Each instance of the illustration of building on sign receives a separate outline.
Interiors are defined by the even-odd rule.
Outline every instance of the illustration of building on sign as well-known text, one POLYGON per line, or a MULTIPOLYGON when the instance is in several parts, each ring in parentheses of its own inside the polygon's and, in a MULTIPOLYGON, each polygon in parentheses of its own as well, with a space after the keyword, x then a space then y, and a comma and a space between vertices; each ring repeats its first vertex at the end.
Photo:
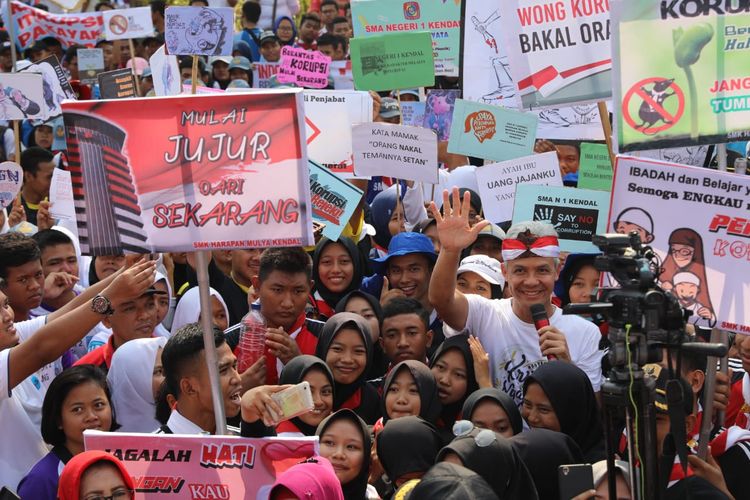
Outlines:
POLYGON ((142 214, 128 161, 122 153, 126 135, 123 130, 109 122, 89 115, 67 112, 65 117, 68 139, 68 153, 79 236, 83 253, 94 255, 117 255, 125 252, 146 253, 150 251, 142 220, 142 214))

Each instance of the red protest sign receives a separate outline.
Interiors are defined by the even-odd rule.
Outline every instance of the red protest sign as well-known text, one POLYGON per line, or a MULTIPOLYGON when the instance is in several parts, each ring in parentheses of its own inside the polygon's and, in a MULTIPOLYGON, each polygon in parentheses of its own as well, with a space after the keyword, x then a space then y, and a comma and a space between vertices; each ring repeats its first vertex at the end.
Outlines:
POLYGON ((144 109, 128 99, 112 101, 82 101, 65 103, 63 107, 81 246, 84 253, 98 255, 122 252, 187 251, 202 249, 308 245, 312 243, 310 206, 301 94, 299 90, 289 90, 281 93, 219 94, 148 99, 148 121, 144 122, 144 109))

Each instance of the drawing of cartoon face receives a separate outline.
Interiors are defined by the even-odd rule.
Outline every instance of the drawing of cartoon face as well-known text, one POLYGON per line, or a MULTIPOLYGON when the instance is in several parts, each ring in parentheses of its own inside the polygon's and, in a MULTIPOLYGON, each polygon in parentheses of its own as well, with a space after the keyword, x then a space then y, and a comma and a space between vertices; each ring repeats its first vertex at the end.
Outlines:
POLYGON ((694 303, 695 303, 699 290, 698 286, 692 283, 684 282, 678 284, 674 286, 674 291, 682 306, 684 307, 688 307, 694 303))
POLYGON ((186 40, 194 49, 196 54, 217 54, 224 40, 227 30, 221 17, 207 9, 202 9, 199 15, 192 20, 186 32, 186 40))
POLYGON ((676 264, 681 268, 688 266, 692 262, 695 249, 691 246, 682 244, 675 244, 670 245, 670 252, 676 264))

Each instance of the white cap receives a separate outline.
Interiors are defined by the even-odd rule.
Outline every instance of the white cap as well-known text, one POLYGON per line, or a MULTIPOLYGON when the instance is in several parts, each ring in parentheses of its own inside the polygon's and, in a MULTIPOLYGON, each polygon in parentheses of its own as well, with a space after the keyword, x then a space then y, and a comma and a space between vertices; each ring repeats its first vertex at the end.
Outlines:
POLYGON ((457 271, 457 276, 465 272, 470 271, 479 275, 488 282, 493 285, 497 285, 504 286, 505 281, 502 275, 500 262, 493 258, 483 255, 478 254, 467 257, 462 260, 457 271))
POLYGON ((693 284, 700 287, 700 278, 692 272, 683 271, 685 272, 679 272, 674 275, 672 279, 672 283, 676 286, 677 284, 684 283, 688 283, 693 284))

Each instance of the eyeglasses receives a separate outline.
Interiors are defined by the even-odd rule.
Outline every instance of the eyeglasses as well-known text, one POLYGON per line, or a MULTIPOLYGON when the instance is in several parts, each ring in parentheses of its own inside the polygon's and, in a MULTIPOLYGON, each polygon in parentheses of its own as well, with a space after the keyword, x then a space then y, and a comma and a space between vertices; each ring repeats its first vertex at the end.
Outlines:
POLYGON ((83 500, 121 500, 132 499, 134 495, 134 491, 128 489, 122 488, 114 490, 110 496, 96 495, 86 496, 83 500))
POLYGON ((690 248, 683 248, 677 249, 673 248, 669 250, 672 255, 677 254, 681 256, 686 257, 694 254, 694 250, 690 248))
POLYGON ((496 433, 488 429, 484 429, 479 430, 472 422, 467 420, 459 420, 454 423, 452 430, 454 436, 459 437, 469 436, 475 428, 480 431, 473 438, 478 447, 487 447, 497 440, 496 433))

